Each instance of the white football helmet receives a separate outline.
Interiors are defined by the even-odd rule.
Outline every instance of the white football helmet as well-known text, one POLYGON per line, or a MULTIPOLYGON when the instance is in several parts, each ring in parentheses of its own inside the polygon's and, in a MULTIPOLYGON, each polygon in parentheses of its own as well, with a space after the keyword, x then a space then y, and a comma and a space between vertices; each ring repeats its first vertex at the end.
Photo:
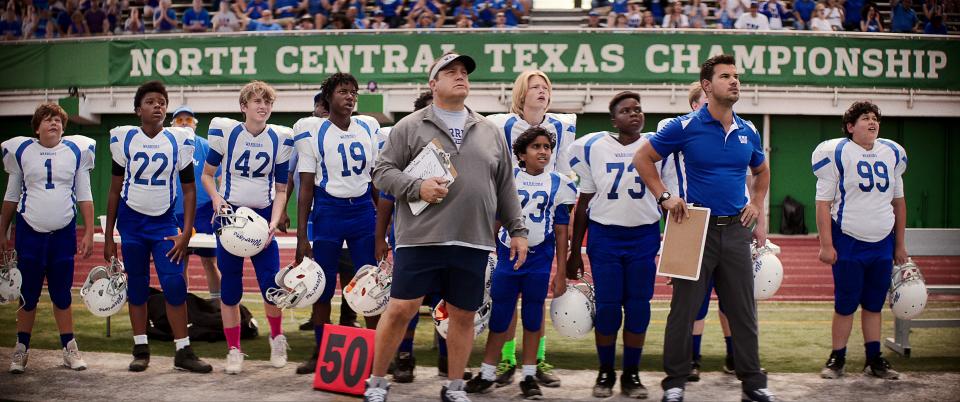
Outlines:
POLYGON ((563 336, 576 339, 586 336, 593 328, 596 315, 594 287, 581 276, 582 283, 568 285, 563 295, 553 298, 550 305, 551 317, 554 328, 563 336))
MULTIPOLYGON (((433 311, 434 322, 438 333, 446 340, 447 337, 449 322, 449 315, 447 311, 445 300, 441 300, 433 311)), ((492 307, 492 300, 485 300, 476 313, 474 323, 475 337, 480 335, 487 327, 489 323, 492 307)))
POLYGON ((216 216, 221 226, 216 233, 224 249, 234 255, 241 257, 250 257, 259 253, 268 246, 269 232, 269 224, 266 220, 251 209, 246 207, 240 207, 235 211, 227 204, 216 216))
POLYGON ((97 266, 91 270, 80 291, 80 295, 86 306, 91 313, 99 317, 109 317, 119 312, 127 300, 127 279, 122 262, 113 257, 109 267, 97 266))
POLYGON ((495 269, 497 265, 498 261, 497 257, 495 253, 488 254, 488 259, 487 264, 485 270, 485 284, 484 301, 491 300, 490 293, 492 285, 492 274, 495 269))
POLYGON ((926 288, 924 279, 919 269, 912 259, 908 259, 908 262, 899 266, 894 266, 891 281, 891 286, 888 295, 889 306, 897 318, 908 320, 916 317, 921 314, 927 301, 928 295, 926 288))
POLYGON ((324 290, 326 279, 322 268, 312 259, 304 257, 301 263, 295 266, 291 264, 279 270, 275 277, 275 281, 279 288, 269 288, 266 293, 266 299, 281 309, 310 307, 319 299, 324 290))
POLYGON ((17 256, 16 251, 11 249, 3 253, 0 257, 0 305, 15 301, 21 297, 22 275, 17 266, 17 256))
POLYGON ((392 264, 383 259, 377 266, 365 265, 358 270, 351 281, 343 288, 343 297, 351 308, 366 317, 380 315, 385 311, 390 298, 390 288, 392 281, 392 264))
POLYGON ((781 285, 783 278, 783 265, 777 256, 780 248, 768 240, 763 247, 756 247, 756 243, 751 244, 751 250, 753 261, 754 295, 756 300, 765 300, 773 297, 781 285))

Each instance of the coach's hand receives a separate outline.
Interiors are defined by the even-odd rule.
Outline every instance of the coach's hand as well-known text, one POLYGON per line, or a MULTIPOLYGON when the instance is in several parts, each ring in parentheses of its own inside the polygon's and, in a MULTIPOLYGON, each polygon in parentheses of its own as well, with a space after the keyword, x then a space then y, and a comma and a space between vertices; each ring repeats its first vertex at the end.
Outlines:
POLYGON ((177 235, 165 237, 165 240, 171 240, 175 243, 172 249, 165 254, 173 263, 178 264, 187 256, 189 243, 192 233, 190 232, 182 232, 177 235))
POLYGON ((663 209, 669 211, 670 215, 674 218, 677 223, 680 223, 682 219, 688 219, 689 217, 686 202, 678 197, 672 197, 662 202, 661 206, 663 209))
POLYGON ((104 248, 103 252, 104 260, 108 262, 111 262, 113 258, 117 256, 117 247, 112 235, 108 236, 105 235, 104 248))
POLYGON ((837 260, 837 254, 835 249, 831 246, 821 246, 819 252, 819 260, 824 263, 829 265, 833 265, 837 260))
POLYGON ((448 180, 441 177, 432 177, 422 181, 420 187, 420 199, 429 203, 437 203, 441 202, 443 197, 447 195, 448 191, 446 184, 448 180))
POLYGON ((310 243, 305 236, 302 238, 298 235, 297 247, 295 257, 295 264, 300 264, 305 256, 312 256, 312 249, 310 243))
MULTIPOLYGON (((740 218, 741 224, 745 227, 750 227, 758 223, 759 218, 761 213, 761 209, 752 203, 748 203, 741 211, 740 218)), ((761 247, 766 242, 761 242, 760 245, 761 247)))
POLYGON ((515 261, 514 270, 519 269, 526 261, 528 250, 528 243, 527 238, 521 237, 512 237, 510 243, 510 260, 515 261))
POLYGON ((584 269, 581 252, 578 250, 574 251, 572 250, 566 264, 566 278, 572 280, 578 279, 578 278, 584 269))

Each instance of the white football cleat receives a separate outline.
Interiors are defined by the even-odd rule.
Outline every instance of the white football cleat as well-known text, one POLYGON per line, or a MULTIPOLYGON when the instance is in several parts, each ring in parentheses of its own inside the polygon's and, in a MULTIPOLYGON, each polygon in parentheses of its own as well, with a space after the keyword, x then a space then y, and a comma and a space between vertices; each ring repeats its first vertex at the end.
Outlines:
POLYGON ((75 339, 72 339, 63 350, 63 365, 73 370, 81 371, 86 369, 87 365, 81 356, 75 339))
POLYGON ((238 374, 242 372, 242 367, 245 355, 237 348, 230 348, 226 359, 225 372, 228 374, 238 374))
POLYGON ((290 348, 288 344, 287 339, 282 333, 270 340, 271 352, 270 362, 273 367, 278 368, 284 367, 287 363, 288 357, 287 352, 290 348))
POLYGON ((10 367, 10 373, 15 374, 21 374, 25 372, 25 368, 27 364, 29 352, 24 344, 18 342, 15 347, 10 367))

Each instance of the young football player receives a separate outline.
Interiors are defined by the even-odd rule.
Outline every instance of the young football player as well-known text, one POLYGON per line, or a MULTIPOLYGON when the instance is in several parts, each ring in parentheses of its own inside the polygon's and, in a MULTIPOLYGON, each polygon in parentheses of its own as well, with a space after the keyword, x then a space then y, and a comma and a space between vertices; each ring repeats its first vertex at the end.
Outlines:
MULTIPOLYGON (((320 102, 329 113, 329 118, 310 117, 299 120, 294 127, 301 187, 298 199, 298 222, 312 222, 312 232, 298 230, 296 261, 300 261, 305 256, 312 256, 324 271, 326 278, 334 278, 337 273, 338 261, 345 240, 355 269, 368 265, 378 265, 374 255, 375 209, 374 204, 376 193, 372 191, 371 171, 378 152, 376 133, 378 129, 367 120, 351 116, 357 101, 358 83, 352 75, 345 73, 335 73, 322 82, 320 102)), ((330 319, 330 301, 333 297, 336 281, 327 280, 315 310, 317 314, 314 330, 317 347, 323 338, 324 323, 330 319)), ((378 317, 366 317, 367 328, 375 328, 378 317)))
POLYGON ((876 105, 868 101, 853 102, 843 115, 842 126, 843 137, 822 142, 812 154, 813 173, 817 176, 816 218, 820 241, 819 260, 832 266, 834 280, 835 310, 832 321, 832 351, 820 376, 833 379, 843 376, 846 359, 846 347, 858 306, 862 307, 861 317, 866 361, 863 372, 868 375, 886 379, 896 379, 900 376, 881 355, 881 313, 891 281, 893 265, 906 264, 908 256, 904 240, 906 220, 903 175, 907 167, 907 156, 903 147, 891 140, 879 138, 881 112, 876 105))
POLYGON ((152 257, 166 303, 166 311, 176 343, 175 368, 194 372, 207 373, 213 370, 211 366, 197 358, 191 348, 187 329, 186 286, 183 269, 183 262, 193 230, 196 202, 193 162, 194 144, 194 132, 188 128, 163 127, 168 103, 168 96, 164 85, 158 81, 151 81, 139 86, 134 99, 134 110, 140 120, 140 126, 121 126, 110 130, 110 148, 112 156, 112 177, 108 199, 104 252, 104 259, 109 262, 118 255, 113 236, 115 226, 122 237, 121 250, 127 275, 129 312, 134 335, 133 361, 129 365, 129 371, 139 372, 148 369, 150 354, 146 333, 147 323, 147 301, 149 294, 149 264, 152 257), (177 186, 182 186, 184 213, 182 232, 174 216, 174 208, 177 186))
POLYGON ((555 142, 553 136, 543 128, 535 126, 523 132, 513 143, 513 152, 519 161, 519 166, 514 173, 518 196, 521 201, 531 247, 526 262, 516 270, 509 258, 509 234, 501 229, 497 246, 498 264, 493 272, 491 289, 492 307, 490 329, 480 375, 467 382, 467 392, 476 393, 489 392, 496 379, 496 364, 503 344, 511 334, 508 330, 511 322, 514 318, 518 296, 522 296, 521 310, 523 331, 522 381, 519 388, 526 399, 536 399, 543 396, 537 381, 537 352, 544 321, 544 303, 550 283, 550 275, 555 254, 559 273, 554 277, 553 286, 556 295, 562 294, 566 287, 565 268, 568 244, 567 231, 570 209, 576 198, 577 190, 572 181, 558 172, 545 170, 550 163, 555 142))
POLYGON ((71 303, 75 253, 87 259, 93 251, 94 213, 89 171, 94 168, 95 140, 79 135, 63 137, 68 116, 60 106, 54 103, 45 103, 37 106, 31 122, 35 137, 15 137, 1 143, 4 168, 9 175, 0 218, 0 249, 5 255, 9 250, 7 231, 16 213, 15 242, 14 247, 18 257, 17 265, 22 277, 21 287, 22 301, 16 320, 17 339, 10 368, 11 373, 22 374, 27 364, 30 340, 43 283, 46 279, 63 350, 63 365, 74 370, 83 370, 87 367, 80 355, 74 333, 71 303), (84 235, 79 242, 76 237, 76 206, 80 210, 85 226, 84 235))
POLYGON ((575 278, 583 268, 580 245, 588 228, 587 254, 590 260, 596 295, 595 337, 600 367, 593 393, 594 397, 610 397, 616 380, 614 365, 617 333, 623 321, 624 348, 620 391, 628 397, 645 398, 648 392, 639 379, 638 369, 646 332, 650 319, 650 300, 653 294, 656 267, 655 258, 660 242, 659 222, 661 214, 654 194, 650 194, 631 163, 633 155, 644 141, 640 133, 644 123, 639 94, 632 92, 621 92, 613 97, 609 105, 612 123, 619 133, 599 132, 589 134, 575 141, 571 149, 571 166, 580 178, 581 192, 575 213, 571 251, 567 266, 567 278, 575 278))
MULTIPOLYGON (((541 127, 547 131, 556 144, 552 151, 553 156, 545 168, 546 172, 557 171, 563 176, 572 177, 573 173, 569 164, 569 148, 576 136, 576 115, 566 114, 546 113, 552 101, 552 85, 547 75, 540 70, 528 70, 523 72, 516 78, 512 92, 511 113, 491 115, 487 118, 494 122, 511 145, 516 141, 520 134, 532 127, 541 127)), ((504 344, 497 370, 497 387, 512 383, 517 366, 515 337, 516 315, 508 330, 508 339, 504 344)), ((560 379, 552 373, 552 366, 546 362, 546 339, 542 334, 538 347, 536 379, 543 385, 549 387, 560 387, 560 379)), ((518 165, 518 159, 514 158, 514 167, 518 165)))
MULTIPOLYGON (((239 102, 245 121, 241 122, 226 118, 215 118, 211 120, 208 138, 210 148, 202 178, 202 184, 211 197, 214 210, 221 215, 227 207, 235 211, 240 207, 250 208, 269 223, 270 238, 264 250, 250 257, 264 301, 265 314, 270 328, 271 366, 279 368, 286 364, 288 344, 282 329, 282 310, 265 298, 268 288, 276 286, 275 277, 280 268, 279 249, 276 240, 272 238, 279 224, 285 204, 288 162, 293 143, 292 132, 289 128, 268 123, 276 97, 276 91, 263 81, 251 81, 240 90, 239 102), (213 179, 221 166, 221 179, 219 189, 213 179)), ((222 237, 218 237, 216 255, 221 277, 221 313, 228 349, 225 371, 229 374, 241 373, 244 357, 240 345, 240 303, 243 292, 242 282, 244 257, 234 255, 224 248, 222 237)))

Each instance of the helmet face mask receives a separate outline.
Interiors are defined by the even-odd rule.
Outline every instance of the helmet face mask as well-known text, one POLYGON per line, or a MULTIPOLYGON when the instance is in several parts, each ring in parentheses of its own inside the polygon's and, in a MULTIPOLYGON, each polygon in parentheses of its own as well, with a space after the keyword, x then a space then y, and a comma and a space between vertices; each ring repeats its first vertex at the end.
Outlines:
POLYGON ((924 278, 918 266, 911 259, 906 263, 899 266, 894 266, 891 279, 891 284, 888 296, 888 303, 892 311, 897 318, 907 320, 912 319, 920 315, 925 307, 928 296, 924 278))
POLYGON ((383 259, 377 266, 368 265, 362 266, 343 290, 343 298, 351 308, 366 317, 375 316, 381 314, 386 310, 390 297, 390 290, 392 282, 392 264, 383 259))
POLYGON ((12 302, 21 298, 22 275, 17 266, 17 255, 15 250, 8 250, 1 255, 0 266, 0 305, 12 302))
POLYGON ((281 269, 275 276, 275 281, 278 287, 269 288, 266 293, 266 299, 280 309, 311 307, 320 297, 324 291, 326 282, 325 275, 321 267, 312 259, 305 257, 301 263, 295 266, 291 264, 281 269))
POLYGON ((234 255, 242 257, 250 257, 256 255, 268 246, 268 241, 270 237, 270 231, 268 221, 248 207, 241 207, 234 211, 228 204, 216 215, 220 226, 216 231, 219 242, 225 250, 234 255))
POLYGON ((127 300, 127 280, 123 265, 119 260, 113 259, 109 267, 103 266, 98 266, 92 269, 80 290, 80 296, 86 306, 91 313, 100 317, 109 317, 120 311, 127 300))

